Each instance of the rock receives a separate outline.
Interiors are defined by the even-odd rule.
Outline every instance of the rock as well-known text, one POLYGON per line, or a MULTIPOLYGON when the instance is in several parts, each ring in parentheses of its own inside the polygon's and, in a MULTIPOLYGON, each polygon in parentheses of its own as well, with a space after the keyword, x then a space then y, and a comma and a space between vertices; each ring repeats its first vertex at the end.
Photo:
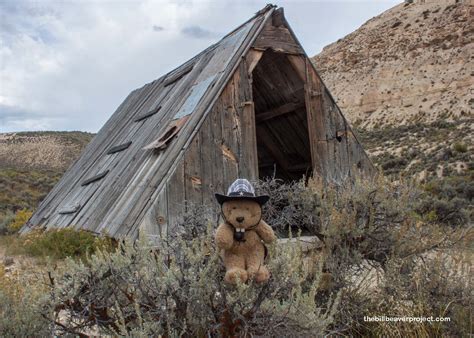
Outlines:
POLYGON ((471 55, 474 48, 469 1, 446 0, 406 3, 398 5, 371 19, 354 32, 326 47, 313 60, 323 79, 349 121, 366 128, 377 126, 419 123, 429 123, 439 118, 453 120, 458 117, 465 118, 473 110, 470 106, 470 93, 474 88, 471 71, 474 67, 474 60, 471 55))

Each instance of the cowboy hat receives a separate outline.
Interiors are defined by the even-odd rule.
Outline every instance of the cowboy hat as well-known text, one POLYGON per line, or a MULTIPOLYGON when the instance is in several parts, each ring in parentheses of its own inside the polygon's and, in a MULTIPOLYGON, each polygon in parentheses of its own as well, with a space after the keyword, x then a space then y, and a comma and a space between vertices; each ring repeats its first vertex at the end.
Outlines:
POLYGON ((241 199, 252 200, 256 202, 261 205, 263 205, 269 200, 269 196, 265 195, 257 196, 255 195, 255 191, 253 187, 250 182, 246 179, 236 179, 231 185, 228 190, 227 195, 215 193, 215 196, 219 204, 223 205, 222 204, 227 201, 241 199))

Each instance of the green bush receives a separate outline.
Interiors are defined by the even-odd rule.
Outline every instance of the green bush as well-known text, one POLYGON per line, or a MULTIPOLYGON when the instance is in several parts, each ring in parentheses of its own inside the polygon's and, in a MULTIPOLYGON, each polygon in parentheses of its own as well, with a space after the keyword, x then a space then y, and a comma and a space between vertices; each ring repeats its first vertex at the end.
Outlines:
POLYGON ((26 209, 22 209, 22 210, 17 211, 14 218, 8 225, 8 232, 11 233, 17 233, 24 224, 28 221, 32 214, 32 212, 26 209))
POLYGON ((469 150, 468 149, 466 145, 462 143, 457 142, 453 144, 453 149, 457 152, 461 153, 465 153, 469 150))
POLYGON ((44 258, 63 259, 68 257, 83 258, 99 249, 110 250, 114 245, 112 240, 104 237, 100 238, 86 231, 78 231, 69 229, 62 229, 46 231, 34 231, 11 240, 15 242, 11 244, 10 252, 18 254, 25 254, 30 256, 44 258))

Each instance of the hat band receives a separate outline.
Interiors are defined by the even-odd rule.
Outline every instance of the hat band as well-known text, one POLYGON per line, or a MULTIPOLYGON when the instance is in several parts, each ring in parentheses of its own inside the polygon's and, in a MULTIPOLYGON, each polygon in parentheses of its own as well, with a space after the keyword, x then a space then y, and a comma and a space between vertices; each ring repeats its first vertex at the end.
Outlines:
POLYGON ((251 193, 244 191, 240 191, 236 192, 232 192, 227 195, 230 197, 255 197, 255 195, 251 193))

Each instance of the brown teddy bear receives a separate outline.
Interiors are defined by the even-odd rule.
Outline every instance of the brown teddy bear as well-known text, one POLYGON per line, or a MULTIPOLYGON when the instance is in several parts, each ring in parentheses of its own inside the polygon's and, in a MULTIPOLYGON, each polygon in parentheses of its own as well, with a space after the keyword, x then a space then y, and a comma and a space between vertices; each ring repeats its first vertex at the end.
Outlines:
POLYGON ((225 222, 219 225, 216 232, 215 239, 217 247, 221 250, 221 256, 224 262, 226 269, 225 281, 233 284, 237 283, 237 278, 242 282, 246 282, 249 278, 254 280, 259 283, 267 281, 270 277, 270 273, 264 265, 264 260, 266 252, 266 248, 262 242, 266 243, 270 243, 274 241, 276 237, 271 227, 262 220, 262 205, 268 201, 269 196, 255 196, 254 189, 248 180, 244 179, 237 179, 229 188, 227 195, 215 194, 217 200, 221 206, 222 215, 225 222))

